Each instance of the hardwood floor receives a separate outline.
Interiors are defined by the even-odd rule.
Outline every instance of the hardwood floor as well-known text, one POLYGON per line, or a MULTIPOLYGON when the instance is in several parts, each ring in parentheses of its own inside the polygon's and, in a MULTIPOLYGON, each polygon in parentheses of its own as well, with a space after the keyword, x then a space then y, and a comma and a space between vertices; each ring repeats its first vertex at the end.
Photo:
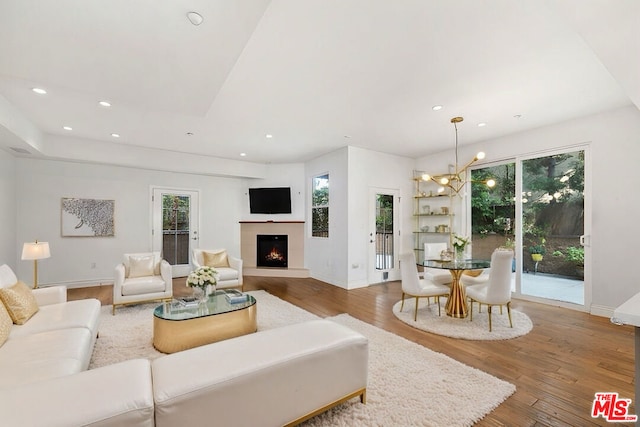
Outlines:
MULTIPOLYGON (((483 426, 572 426, 614 425, 601 418, 593 419, 590 415, 595 392, 618 392, 620 397, 634 399, 634 332, 632 327, 612 325, 608 319, 566 309, 518 300, 513 300, 512 307, 527 314, 535 324, 531 333, 517 339, 498 341, 472 341, 447 338, 415 329, 399 321, 392 313, 391 308, 401 297, 400 282, 391 282, 349 291, 312 279, 245 277, 245 291, 261 289, 322 317, 344 313, 396 334, 517 385, 517 392, 477 424, 483 426)), ((112 286, 69 289, 69 300, 96 297, 105 305, 112 302, 112 286)), ((174 279, 174 294, 178 296, 190 293, 181 279, 174 279)), ((636 413, 634 404, 630 413, 636 413)))

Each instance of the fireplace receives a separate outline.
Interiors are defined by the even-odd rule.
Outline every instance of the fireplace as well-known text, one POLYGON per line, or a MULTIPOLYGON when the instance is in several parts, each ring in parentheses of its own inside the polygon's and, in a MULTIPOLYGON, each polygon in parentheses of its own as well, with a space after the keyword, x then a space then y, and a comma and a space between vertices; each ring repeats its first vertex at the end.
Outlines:
POLYGON ((256 263, 257 267, 287 268, 288 256, 288 235, 262 235, 258 234, 256 237, 257 241, 257 254, 256 263))

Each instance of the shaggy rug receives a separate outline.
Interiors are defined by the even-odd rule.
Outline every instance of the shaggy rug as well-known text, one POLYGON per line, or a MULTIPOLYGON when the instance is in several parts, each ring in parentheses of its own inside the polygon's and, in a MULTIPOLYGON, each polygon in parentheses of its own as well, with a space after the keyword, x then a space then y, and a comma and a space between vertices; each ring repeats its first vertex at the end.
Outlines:
MULTIPOLYGON (((367 404, 363 405, 355 398, 306 422, 305 426, 469 426, 483 417, 516 391, 515 386, 474 368, 468 366, 393 334, 358 320, 345 313, 328 319, 349 327, 365 335, 369 340, 370 353, 367 404)), ((100 333, 91 363, 91 368, 139 357, 152 359, 163 355, 152 348, 152 312, 155 303, 118 309, 115 316, 111 316, 111 306, 102 307, 100 333)), ((258 329, 263 330, 318 318, 312 314, 263 291, 252 291, 252 295, 258 300, 258 329)))
POLYGON ((509 339, 524 335, 531 331, 533 327, 533 323, 527 315, 519 311, 511 309, 513 328, 509 327, 509 322, 505 306, 501 315, 498 307, 493 307, 492 318, 492 332, 489 331, 487 306, 483 306, 482 312, 478 313, 478 303, 473 304, 473 321, 468 317, 463 319, 446 316, 445 307, 446 299, 441 298, 441 316, 438 315, 438 305, 432 300, 428 306, 426 298, 419 298, 417 321, 414 321, 415 298, 406 298, 403 311, 400 311, 401 301, 397 302, 392 309, 395 316, 405 323, 415 328, 440 335, 455 338, 474 340, 500 340, 509 339))

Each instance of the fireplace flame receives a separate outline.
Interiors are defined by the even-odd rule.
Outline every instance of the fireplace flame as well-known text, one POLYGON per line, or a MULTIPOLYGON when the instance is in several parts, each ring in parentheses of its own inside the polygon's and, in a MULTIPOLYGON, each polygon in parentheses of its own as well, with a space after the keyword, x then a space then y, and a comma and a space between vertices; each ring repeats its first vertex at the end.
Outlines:
POLYGON ((277 248, 273 247, 270 252, 266 254, 265 259, 269 261, 282 261, 285 259, 284 258, 283 254, 279 252, 277 248))

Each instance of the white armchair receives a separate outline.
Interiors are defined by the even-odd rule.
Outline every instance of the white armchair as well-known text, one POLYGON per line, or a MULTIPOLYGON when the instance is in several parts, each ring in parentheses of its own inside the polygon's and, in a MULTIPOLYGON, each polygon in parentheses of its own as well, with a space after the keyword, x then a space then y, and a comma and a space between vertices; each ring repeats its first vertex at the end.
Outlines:
POLYGON ((171 266, 166 260, 162 259, 159 252, 145 252, 124 254, 123 262, 116 266, 113 291, 113 305, 112 314, 115 314, 115 306, 160 300, 171 300, 173 293, 173 284, 171 266))
POLYGON ((192 255, 192 262, 194 269, 207 265, 215 268, 219 273, 219 279, 217 284, 217 288, 229 288, 240 287, 243 291, 243 276, 242 272, 243 266, 243 260, 232 256, 228 255, 225 249, 194 249, 192 255))

